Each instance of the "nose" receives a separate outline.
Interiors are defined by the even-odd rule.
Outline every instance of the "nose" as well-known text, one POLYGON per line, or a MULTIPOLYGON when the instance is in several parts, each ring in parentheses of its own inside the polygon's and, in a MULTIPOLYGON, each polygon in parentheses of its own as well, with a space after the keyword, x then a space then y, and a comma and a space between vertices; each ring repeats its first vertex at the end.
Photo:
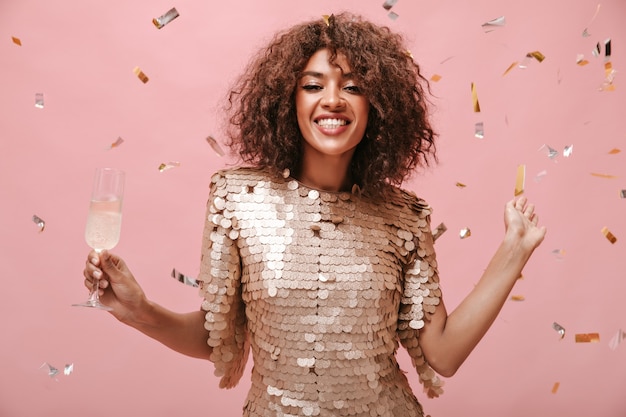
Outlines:
POLYGON ((323 98, 322 96, 321 104, 323 108, 331 110, 340 109, 344 107, 345 103, 344 99, 341 95, 341 92, 339 88, 335 86, 328 86, 324 91, 323 98))

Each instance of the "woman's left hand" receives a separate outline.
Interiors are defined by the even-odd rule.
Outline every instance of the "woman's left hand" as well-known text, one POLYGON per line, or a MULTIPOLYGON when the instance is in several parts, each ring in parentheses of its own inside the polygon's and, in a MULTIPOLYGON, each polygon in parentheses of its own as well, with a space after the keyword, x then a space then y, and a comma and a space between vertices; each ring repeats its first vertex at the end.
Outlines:
POLYGON ((510 201, 505 205, 505 213, 504 217, 506 234, 507 236, 515 239, 519 239, 523 248, 532 251, 542 243, 546 233, 546 226, 538 227, 538 216, 535 212, 535 207, 533 203, 528 203, 528 199, 524 196, 521 197, 510 201))

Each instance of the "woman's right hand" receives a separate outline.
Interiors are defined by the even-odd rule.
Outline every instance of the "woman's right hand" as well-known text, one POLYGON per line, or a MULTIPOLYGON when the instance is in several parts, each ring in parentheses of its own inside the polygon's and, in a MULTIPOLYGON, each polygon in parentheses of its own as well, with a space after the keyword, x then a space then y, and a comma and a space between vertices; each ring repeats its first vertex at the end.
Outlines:
POLYGON ((92 250, 88 255, 85 268, 83 272, 85 279, 84 284, 90 291, 93 287, 93 279, 99 279, 99 294, 101 302, 113 309, 111 312, 117 319, 123 322, 128 322, 133 321, 147 304, 147 300, 143 291, 126 265, 123 259, 118 256, 105 251, 98 253, 92 250))

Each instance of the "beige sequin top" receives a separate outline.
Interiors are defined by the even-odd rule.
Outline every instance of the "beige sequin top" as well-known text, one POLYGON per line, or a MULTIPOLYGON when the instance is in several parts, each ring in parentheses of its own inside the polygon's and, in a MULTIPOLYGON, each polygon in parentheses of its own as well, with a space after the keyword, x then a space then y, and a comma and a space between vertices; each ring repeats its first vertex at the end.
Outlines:
POLYGON ((437 396, 443 384, 426 362, 419 345, 419 331, 438 305, 441 296, 430 224, 430 207, 414 195, 398 189, 383 202, 374 203, 356 193, 333 193, 312 189, 291 178, 274 177, 263 171, 250 168, 221 170, 213 176, 204 232, 201 269, 199 279, 209 338, 216 375, 221 377, 220 387, 234 387, 240 379, 250 350, 253 356, 251 387, 244 408, 243 416, 422 416, 422 410, 395 358, 399 342, 406 348, 429 396, 437 396))

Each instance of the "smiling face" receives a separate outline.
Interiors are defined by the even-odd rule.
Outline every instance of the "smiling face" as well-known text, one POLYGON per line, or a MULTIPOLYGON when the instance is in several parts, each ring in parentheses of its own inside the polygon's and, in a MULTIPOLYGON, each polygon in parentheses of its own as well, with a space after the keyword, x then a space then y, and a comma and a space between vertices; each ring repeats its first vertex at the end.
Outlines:
POLYGON ((346 57, 339 53, 334 64, 329 63, 330 54, 327 49, 321 49, 311 56, 297 85, 295 95, 298 124, 304 140, 303 147, 303 159, 336 158, 348 164, 356 147, 363 138, 368 121, 369 103, 352 76, 346 57))

